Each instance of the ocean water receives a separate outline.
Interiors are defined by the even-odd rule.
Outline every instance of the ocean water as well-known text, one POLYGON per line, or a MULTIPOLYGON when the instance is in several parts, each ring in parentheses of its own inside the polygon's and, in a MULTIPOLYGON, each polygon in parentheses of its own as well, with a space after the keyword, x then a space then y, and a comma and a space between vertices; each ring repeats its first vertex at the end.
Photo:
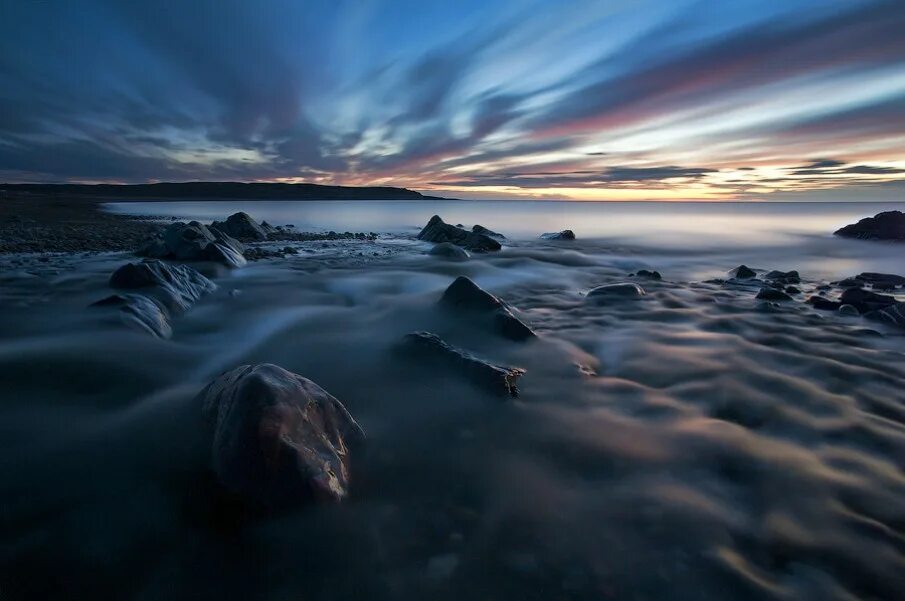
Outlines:
POLYGON ((379 240, 298 243, 299 253, 225 273, 200 264, 219 289, 173 320, 173 339, 163 341, 126 328, 114 312, 88 306, 108 294, 109 273, 134 257, 126 253, 54 258, 17 267, 0 263, 0 590, 10 598, 406 600, 512 599, 835 600, 900 598, 905 584, 905 338, 901 330, 856 316, 814 310, 803 300, 831 281, 867 270, 905 274, 905 245, 837 239, 835 228, 888 207, 877 205, 720 205, 333 201, 320 203, 120 203, 109 208, 136 214, 213 220, 242 209, 273 224, 293 223, 303 230, 377 231, 379 240), (367 433, 366 449, 356 459, 351 497, 337 506, 311 506, 271 518, 225 519, 210 488, 210 445, 196 395, 213 377, 240 364, 273 362, 313 380, 342 401, 367 433), (404 334, 424 329, 491 361, 525 368, 519 399, 502 401, 456 372, 395 352, 404 334), (444 289, 461 274, 503 298, 539 335, 527 343, 508 342, 476 321, 437 306, 444 289), (434 212, 450 223, 481 224, 508 236, 503 250, 456 263, 440 260, 414 235, 434 212), (758 269, 799 269, 803 281, 794 300, 769 306, 754 298, 758 288, 709 281, 742 263, 758 269), (595 285, 634 280, 647 291, 639 300, 591 303, 585 293, 595 285), (574 229, 575 242, 539 241, 540 232, 574 229), (628 275, 641 267, 661 271, 662 281, 637 280, 628 275))

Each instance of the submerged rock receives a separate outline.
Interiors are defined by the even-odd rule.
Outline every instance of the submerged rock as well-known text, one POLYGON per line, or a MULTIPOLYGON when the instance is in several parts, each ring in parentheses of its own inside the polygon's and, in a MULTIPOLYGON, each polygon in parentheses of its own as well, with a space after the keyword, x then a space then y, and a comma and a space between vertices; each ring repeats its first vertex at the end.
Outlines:
POLYGON ((445 242, 436 244, 432 247, 428 254, 441 257, 446 259, 463 261, 470 258, 470 254, 465 249, 448 242, 445 242))
POLYGON ((497 251, 501 248, 500 243, 489 236, 478 233, 468 231, 459 227, 445 223, 438 215, 434 215, 417 236, 421 240, 440 243, 446 242, 454 244, 475 252, 497 251))
POLYGON ((655 280, 661 280, 662 278, 661 274, 657 271, 653 271, 645 269, 639 269, 633 276, 655 280))
POLYGON ((612 300, 623 299, 637 299, 647 294, 642 287, 634 283, 613 283, 599 286, 592 289, 586 294, 589 299, 599 300, 614 299, 612 300))
POLYGON ((121 319, 128 325, 156 337, 166 339, 172 336, 172 328, 167 311, 153 299, 142 294, 115 294, 96 302, 91 306, 108 307, 119 307, 121 319))
POLYGON ((495 238, 505 239, 506 237, 499 233, 489 229, 483 226, 475 224, 472 229, 472 232, 495 238))
POLYGON ((861 315, 857 308, 852 305, 848 304, 842 304, 838 309, 838 313, 845 315, 856 316, 861 315))
POLYGON ((736 268, 730 271, 729 274, 732 277, 738 279, 751 279, 756 278, 757 275, 755 271, 745 265, 741 265, 736 268))
POLYGON ((905 241, 905 213, 898 211, 889 211, 879 213, 873 217, 864 218, 854 224, 847 225, 834 232, 836 236, 869 240, 882 240, 905 241))
POLYGON ((871 285, 875 288, 880 289, 890 290, 900 286, 905 286, 905 277, 899 275, 870 272, 865 272, 855 276, 841 281, 836 285, 843 287, 871 285))
POLYGON ((272 364, 242 365, 221 375, 200 392, 197 398, 212 435, 212 467, 220 484, 228 490, 255 504, 268 509, 288 508, 312 501, 338 502, 348 496, 351 474, 351 451, 365 439, 363 431, 339 400, 308 379, 272 364))
POLYGON ((865 318, 879 321, 883 321, 901 327, 905 327, 905 302, 897 302, 888 306, 864 314, 865 318))
POLYGON ((792 297, 781 290, 770 287, 762 287, 755 298, 760 300, 775 301, 783 301, 792 300, 792 297))
POLYGON ((214 221, 211 225, 211 229, 216 229, 240 240, 253 241, 267 241, 269 233, 276 231, 270 225, 259 224, 245 212, 238 212, 229 216, 225 222, 214 221))
POLYGON ((506 303, 497 297, 485 291, 467 277, 461 275, 447 288, 440 300, 441 305, 454 310, 478 313, 489 313, 493 315, 494 328, 503 336, 512 340, 521 341, 537 336, 531 328, 514 315, 506 303))
POLYGON ((475 384, 486 388, 496 394, 517 398, 519 394, 516 384, 518 378, 526 373, 524 369, 493 364, 477 357, 466 351, 453 346, 444 341, 435 334, 421 331, 405 335, 402 347, 417 357, 427 357, 462 372, 475 384))
POLYGON ((842 303, 830 300, 820 296, 810 296, 805 302, 813 306, 814 308, 819 310, 836 311, 842 306, 842 303))
POLYGON ((849 288, 844 290, 840 298, 841 304, 848 304, 853 306, 861 313, 867 313, 871 311, 878 310, 896 304, 897 300, 894 296, 879 294, 860 288, 849 288))
POLYGON ((799 272, 794 270, 786 272, 775 270, 766 273, 763 279, 772 283, 785 285, 790 284, 798 284, 801 282, 799 272))
POLYGON ((139 263, 129 263, 118 268, 110 277, 109 286, 119 289, 146 289, 171 311, 184 312, 204 295, 216 289, 216 285, 193 268, 183 265, 171 265, 158 260, 146 260, 139 263))
POLYGON ((576 239, 575 235, 573 231, 567 229, 559 232, 555 232, 545 233, 541 234, 540 238, 546 240, 574 240, 576 239))
POLYGON ((245 249, 244 245, 221 230, 213 230, 195 220, 187 224, 180 222, 170 224, 161 234, 147 242, 136 254, 152 258, 167 258, 185 261, 215 261, 231 267, 241 267, 247 263, 242 255, 245 249))

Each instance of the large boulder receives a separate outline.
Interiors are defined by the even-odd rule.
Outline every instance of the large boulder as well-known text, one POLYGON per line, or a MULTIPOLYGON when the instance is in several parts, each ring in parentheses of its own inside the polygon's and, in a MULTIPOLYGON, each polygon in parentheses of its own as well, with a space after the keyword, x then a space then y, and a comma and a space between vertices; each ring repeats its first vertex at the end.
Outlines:
POLYGON ((450 260, 461 261, 470 259, 470 255, 465 249, 448 242, 443 242, 433 246, 429 252, 430 255, 439 257, 450 260))
POLYGON ((546 240, 567 240, 571 241, 576 239, 575 235, 573 231, 569 229, 556 232, 545 233, 541 234, 540 238, 546 240))
POLYGON ((210 227, 223 232, 235 238, 245 241, 267 241, 269 232, 270 234, 275 229, 268 225, 259 224, 245 212, 238 212, 231 215, 223 222, 214 221, 210 227))
POLYGON ((363 431, 340 401, 310 380, 272 364, 242 365, 221 375, 200 392, 197 398, 212 436, 211 463, 219 483, 226 489, 256 506, 270 510, 288 509, 309 502, 339 502, 348 496, 351 476, 351 453, 364 439, 363 431))
POLYGON ((179 313, 187 310, 204 295, 216 289, 216 285, 193 268, 183 265, 171 265, 158 260, 146 260, 138 263, 129 263, 118 268, 111 276, 109 282, 111 287, 119 289, 143 289, 158 300, 171 311, 179 313))
POLYGON ((167 310, 153 299, 145 295, 125 293, 127 294, 115 294, 94 303, 93 306, 118 308, 122 321, 131 327, 156 337, 166 339, 172 336, 172 328, 167 310))
POLYGON ((466 351, 453 346, 444 341, 435 334, 422 331, 405 335, 402 348, 418 359, 430 359, 445 367, 450 368, 462 373, 475 384, 501 396, 518 397, 517 379, 526 373, 524 369, 520 368, 493 364, 466 351))
POLYGON ((646 294, 643 288, 637 284, 633 283, 613 283, 595 287, 586 294, 588 298, 595 301, 638 299, 646 294))
POLYGON ((905 213, 896 210, 879 213, 873 217, 864 218, 856 223, 845 226, 834 232, 836 236, 869 240, 882 240, 905 241, 905 213))
POLYGON ((475 252, 483 252, 500 250, 501 244, 489 236, 469 231, 459 227, 445 223, 438 215, 434 215, 418 235, 418 239, 439 243, 448 242, 475 252))
POLYGON ((485 291, 467 277, 461 275, 447 288, 440 300, 440 305, 461 313, 480 314, 492 315, 494 329, 503 336, 512 340, 521 341, 537 336, 529 326, 516 317, 506 303, 497 297, 485 291))
POLYGON ((161 234, 147 242, 136 254, 152 258, 166 258, 184 261, 215 261, 231 267, 240 267, 246 264, 243 254, 245 246, 221 230, 212 229, 196 221, 188 223, 177 222, 169 225, 161 234))

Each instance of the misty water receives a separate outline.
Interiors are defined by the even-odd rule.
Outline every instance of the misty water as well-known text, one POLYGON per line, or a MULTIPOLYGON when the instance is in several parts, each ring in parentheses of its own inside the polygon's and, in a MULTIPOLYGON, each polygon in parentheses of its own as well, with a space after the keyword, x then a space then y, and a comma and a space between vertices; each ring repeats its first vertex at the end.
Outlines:
POLYGON ((115 315, 87 305, 107 295, 109 273, 134 257, 125 253, 56 257, 22 267, 0 264, 0 478, 3 578, 35 597, 182 599, 895 599, 905 588, 905 337, 890 325, 811 308, 802 301, 823 284, 868 270, 905 275, 905 246, 834 238, 832 230, 894 205, 858 204, 732 204, 328 201, 113 203, 109 211, 210 222, 241 209, 274 225, 294 224, 299 230, 375 231, 377 241, 320 241, 295 244, 301 252, 229 272, 202 265, 219 289, 176 320, 171 341, 128 329, 115 315), (343 402, 368 435, 366 447, 356 461, 352 494, 346 502, 239 522, 223 518, 210 493, 210 449, 195 396, 213 377, 240 364, 271 362, 312 379, 343 402), (460 376, 395 352, 402 335, 425 329, 484 358, 525 368, 519 399, 503 401, 460 376), (507 301, 540 337, 514 343, 436 305, 444 289, 461 274, 507 301), (503 250, 457 264, 426 254, 431 246, 414 235, 435 212, 450 223, 479 224, 507 235, 503 250), (708 282, 742 263, 758 269, 800 270, 802 295, 773 307, 755 299, 756 288, 708 282), (642 299, 602 304, 588 302, 584 294, 595 285, 635 280, 648 292, 642 299), (577 241, 541 241, 538 234, 568 228, 577 241), (629 278, 640 267, 661 271, 662 281, 629 278))

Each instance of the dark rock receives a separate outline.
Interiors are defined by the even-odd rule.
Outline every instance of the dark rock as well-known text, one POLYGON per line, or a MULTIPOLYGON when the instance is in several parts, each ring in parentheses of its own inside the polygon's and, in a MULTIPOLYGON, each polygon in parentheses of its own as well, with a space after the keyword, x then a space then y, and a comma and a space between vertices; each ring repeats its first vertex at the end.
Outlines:
POLYGON ((506 237, 499 233, 484 227, 480 225, 474 225, 472 229, 473 232, 476 233, 496 238, 505 239, 506 237))
POLYGON ((859 286, 870 285, 875 288, 888 290, 893 289, 899 286, 905 286, 905 277, 893 274, 889 274, 870 272, 865 272, 851 278, 848 278, 838 283, 839 286, 859 286))
POLYGON ((596 300, 615 299, 638 299, 646 294, 642 287, 634 283, 613 283, 595 287, 587 293, 587 298, 596 300))
POLYGON ((159 338, 170 338, 172 334, 172 327, 166 310, 152 298, 138 294, 115 294, 94 303, 93 306, 101 306, 118 307, 123 321, 130 326, 159 338))
POLYGON ((287 246, 282 249, 283 254, 291 254, 293 255, 298 254, 298 250, 293 247, 287 246))
POLYGON ((276 231, 269 224, 266 228, 256 222, 246 212, 238 212, 229 216, 225 222, 220 222, 214 221, 210 227, 223 232, 237 239, 245 241, 267 241, 269 233, 276 231))
POLYGON ((896 302, 896 303, 877 310, 872 311, 864 314, 865 318, 889 323, 901 327, 905 327, 905 302, 896 302))
POLYGON ((537 336, 526 324, 513 314, 509 306, 499 298, 485 291, 467 277, 461 275, 447 288, 440 300, 441 305, 454 310, 478 313, 488 313, 493 315, 493 326, 502 335, 510 340, 521 341, 537 336))
POLYGON ((833 233, 837 236, 869 240, 882 240, 905 241, 905 214, 900 211, 889 211, 879 213, 873 217, 864 218, 854 224, 847 225, 833 233))
POLYGON ((435 334, 421 331, 406 335, 404 339, 404 348, 418 358, 428 357, 461 371, 476 384, 487 388, 492 392, 501 396, 506 395, 517 398, 519 393, 516 385, 517 379, 525 373, 524 369, 506 366, 495 365, 451 345, 442 340, 435 334))
POLYGON ((636 277, 641 277, 654 280, 661 280, 662 278, 661 274, 657 271, 652 271, 645 269, 639 269, 635 274, 636 277))
POLYGON ((797 284, 801 282, 799 272, 794 270, 786 272, 775 270, 766 273, 763 279, 770 282, 774 282, 782 284, 797 284))
POLYGON ((559 232, 545 233, 540 236, 541 239, 550 240, 575 240, 576 238, 574 232, 571 230, 563 230, 559 232))
POLYGON ((840 298, 841 303, 853 305, 861 314, 887 307, 896 303, 895 297, 888 295, 879 294, 860 288, 849 288, 844 290, 840 298))
POLYGON ((445 223, 435 214, 417 236, 421 240, 440 243, 448 242, 475 252, 483 252, 500 250, 501 246, 499 242, 488 236, 473 232, 445 223))
POLYGON ((340 402, 312 381, 272 364, 241 365, 221 375, 200 392, 197 398, 212 435, 212 466, 219 482, 224 488, 265 509, 283 509, 314 501, 339 502, 349 494, 351 467, 350 452, 365 439, 363 431, 340 402))
POLYGON ((754 270, 744 265, 740 265, 740 266, 730 271, 729 274, 732 277, 738 279, 751 279, 756 278, 757 274, 754 270))
POLYGON ((856 316, 861 315, 857 308, 852 305, 846 304, 842 304, 838 309, 839 313, 845 315, 856 316))
POLYGON ((111 287, 121 289, 146 289, 171 311, 182 312, 186 310, 204 295, 216 289, 216 285, 197 271, 185 265, 170 265, 158 260, 148 260, 138 263, 129 263, 117 269, 111 276, 109 283, 111 287))
POLYGON ((854 287, 858 288, 863 286, 864 282, 854 277, 841 280, 835 283, 836 286, 844 288, 854 287))
POLYGON ((470 254, 465 249, 448 242, 443 242, 433 246, 429 252, 430 255, 437 256, 447 259, 454 260, 466 260, 470 258, 470 254))
POLYGON ((783 301, 792 300, 792 297, 780 290, 770 287, 763 287, 757 294, 755 298, 760 300, 775 301, 783 301))
POLYGON ((818 296, 811 296, 805 301, 809 304, 812 305, 815 309, 833 311, 837 311, 841 307, 842 303, 828 300, 828 299, 818 296))
POLYGON ((785 288, 785 292, 789 294, 800 294, 801 290, 798 288, 794 286, 786 286, 785 288))
POLYGON ((213 261, 220 262, 230 267, 241 267, 246 263, 241 254, 246 250, 241 243, 220 230, 211 230, 196 220, 187 224, 182 222, 173 223, 166 227, 160 235, 148 241, 136 254, 152 258, 167 258, 185 261, 213 261))

